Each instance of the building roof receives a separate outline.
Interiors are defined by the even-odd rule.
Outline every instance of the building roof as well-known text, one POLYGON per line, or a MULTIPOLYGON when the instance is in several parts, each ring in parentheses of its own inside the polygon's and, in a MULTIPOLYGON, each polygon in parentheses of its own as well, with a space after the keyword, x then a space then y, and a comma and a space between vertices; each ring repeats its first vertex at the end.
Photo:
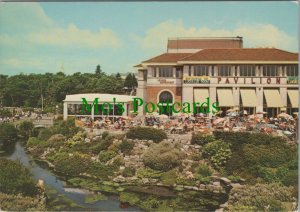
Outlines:
POLYGON ((142 64, 138 64, 133 67, 137 68, 142 68, 143 67, 142 64))
POLYGON ((219 37, 221 38, 218 37, 214 38, 185 38, 169 39, 168 42, 167 47, 168 51, 171 49, 201 49, 222 48, 242 48, 243 46, 243 41, 241 37, 219 37))
POLYGON ((274 48, 241 48, 239 49, 207 49, 201 50, 191 55, 180 60, 181 61, 298 61, 298 54, 289 52, 282 50, 274 48))
POLYGON ((205 49, 198 51, 195 53, 165 53, 158 56, 142 62, 143 63, 176 63, 180 60, 180 63, 184 63, 186 61, 199 61, 197 62, 206 61, 264 61, 277 62, 288 61, 298 61, 298 53, 293 53, 286 51, 274 48, 223 48, 219 49, 205 49))
POLYGON ((158 56, 142 62, 143 63, 175 63, 180 60, 181 60, 186 57, 192 55, 192 53, 165 53, 158 56))
POLYGON ((113 98, 116 98, 116 102, 129 102, 134 100, 132 99, 137 97, 136 96, 120 95, 114 94, 110 94, 92 93, 88 93, 84 94, 78 94, 66 95, 64 102, 82 102, 82 98, 84 98, 88 101, 87 102, 91 103, 93 102, 95 98, 99 98, 98 101, 99 102, 113 102, 113 98))

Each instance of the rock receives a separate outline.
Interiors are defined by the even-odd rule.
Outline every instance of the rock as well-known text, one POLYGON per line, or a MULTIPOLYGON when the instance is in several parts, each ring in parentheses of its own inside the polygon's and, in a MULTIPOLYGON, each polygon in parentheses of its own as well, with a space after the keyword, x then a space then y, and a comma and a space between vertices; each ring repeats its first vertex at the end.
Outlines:
POLYGON ((96 135, 98 136, 93 137, 93 139, 91 140, 95 141, 101 138, 99 137, 101 136, 96 135))
POLYGON ((120 175, 118 176, 112 180, 115 182, 125 182, 125 178, 122 176, 120 175))
POLYGON ((135 176, 126 178, 128 180, 126 181, 133 182, 138 180, 139 179, 135 176))
POLYGON ((235 187, 236 189, 244 187, 240 184, 238 183, 232 183, 230 184, 234 190, 235 187))
POLYGON ((154 179, 150 178, 149 181, 150 183, 154 183, 158 182, 158 179, 154 179))
POLYGON ((222 208, 215 210, 215 212, 223 212, 225 210, 222 208))
POLYGON ((220 186, 220 182, 213 182, 213 185, 216 186, 220 186))
POLYGON ((204 184, 200 184, 199 189, 204 190, 205 190, 206 186, 204 184))
POLYGON ((198 145, 194 145, 195 150, 196 149, 200 149, 200 146, 198 145))
POLYGON ((122 171, 125 169, 125 166, 120 166, 119 170, 122 171))
POLYGON ((142 178, 142 183, 145 184, 149 183, 149 179, 147 178, 142 178))
POLYGON ((193 188, 193 186, 184 186, 185 190, 186 189, 192 190, 193 188))
POLYGON ((220 205, 220 208, 227 208, 228 206, 228 202, 225 203, 220 205))
POLYGON ((231 182, 232 181, 227 178, 223 177, 222 178, 221 176, 220 181, 225 183, 226 184, 230 184, 231 182))
POLYGON ((85 138, 85 142, 88 143, 92 142, 91 141, 91 139, 87 138, 85 138))
POLYGON ((194 187, 191 189, 198 191, 200 189, 198 187, 194 187))

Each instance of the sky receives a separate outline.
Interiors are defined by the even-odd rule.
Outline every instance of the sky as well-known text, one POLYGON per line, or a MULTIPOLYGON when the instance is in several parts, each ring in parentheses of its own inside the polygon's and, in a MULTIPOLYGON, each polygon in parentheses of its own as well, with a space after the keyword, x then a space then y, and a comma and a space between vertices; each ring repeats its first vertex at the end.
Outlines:
POLYGON ((11 75, 22 73, 41 73, 62 71, 67 74, 79 72, 94 72, 96 67, 99 63, 103 71, 107 73, 123 73, 135 71, 132 66, 165 52, 168 38, 183 37, 243 36, 244 47, 274 47, 293 52, 298 52, 298 4, 294 2, 233 2, 94 2, 78 2, 60 3, 56 2, 32 3, 0 3, 0 74, 11 75))

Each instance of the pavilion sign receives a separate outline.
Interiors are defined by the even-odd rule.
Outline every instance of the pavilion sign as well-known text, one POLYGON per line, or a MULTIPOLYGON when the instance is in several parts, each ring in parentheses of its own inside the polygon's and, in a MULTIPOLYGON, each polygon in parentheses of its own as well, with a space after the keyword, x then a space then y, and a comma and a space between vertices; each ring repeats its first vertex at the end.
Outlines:
POLYGON ((183 77, 183 83, 186 84, 209 84, 210 82, 210 77, 204 76, 188 76, 183 77))

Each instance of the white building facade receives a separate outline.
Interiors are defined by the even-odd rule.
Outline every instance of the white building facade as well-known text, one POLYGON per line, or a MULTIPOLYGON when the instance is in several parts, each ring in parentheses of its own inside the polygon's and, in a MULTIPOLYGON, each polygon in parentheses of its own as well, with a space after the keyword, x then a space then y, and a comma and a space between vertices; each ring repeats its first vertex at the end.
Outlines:
MULTIPOLYGON (((187 39, 169 40, 167 53, 162 54, 158 56, 143 62, 137 66, 138 72, 138 81, 137 96, 147 101, 156 103, 167 98, 172 102, 188 102, 192 104, 194 102, 203 102, 208 96, 211 102, 218 102, 221 110, 225 111, 229 109, 247 110, 251 114, 264 111, 268 113, 268 116, 275 116, 283 110, 292 115, 293 113, 298 112, 298 53, 293 53, 278 49, 272 48, 242 48, 242 38, 237 38, 207 39, 187 39)), ((145 112, 141 106, 140 112, 145 112)), ((194 113, 199 113, 197 109, 194 113)))
POLYGON ((78 118, 83 117, 88 117, 93 120, 99 118, 106 118, 104 117, 115 118, 129 116, 131 111, 133 107, 132 103, 135 96, 122 95, 110 94, 87 94, 79 94, 67 95, 64 101, 63 110, 63 117, 65 121, 69 117, 74 117, 78 118), (124 111, 122 113, 118 106, 119 102, 123 104, 124 111), (90 106, 94 105, 89 112, 86 108, 87 103, 90 106), (95 110, 95 100, 97 97, 98 107, 97 105, 98 110, 95 110), (83 101, 83 97, 86 101, 86 105, 83 101))

